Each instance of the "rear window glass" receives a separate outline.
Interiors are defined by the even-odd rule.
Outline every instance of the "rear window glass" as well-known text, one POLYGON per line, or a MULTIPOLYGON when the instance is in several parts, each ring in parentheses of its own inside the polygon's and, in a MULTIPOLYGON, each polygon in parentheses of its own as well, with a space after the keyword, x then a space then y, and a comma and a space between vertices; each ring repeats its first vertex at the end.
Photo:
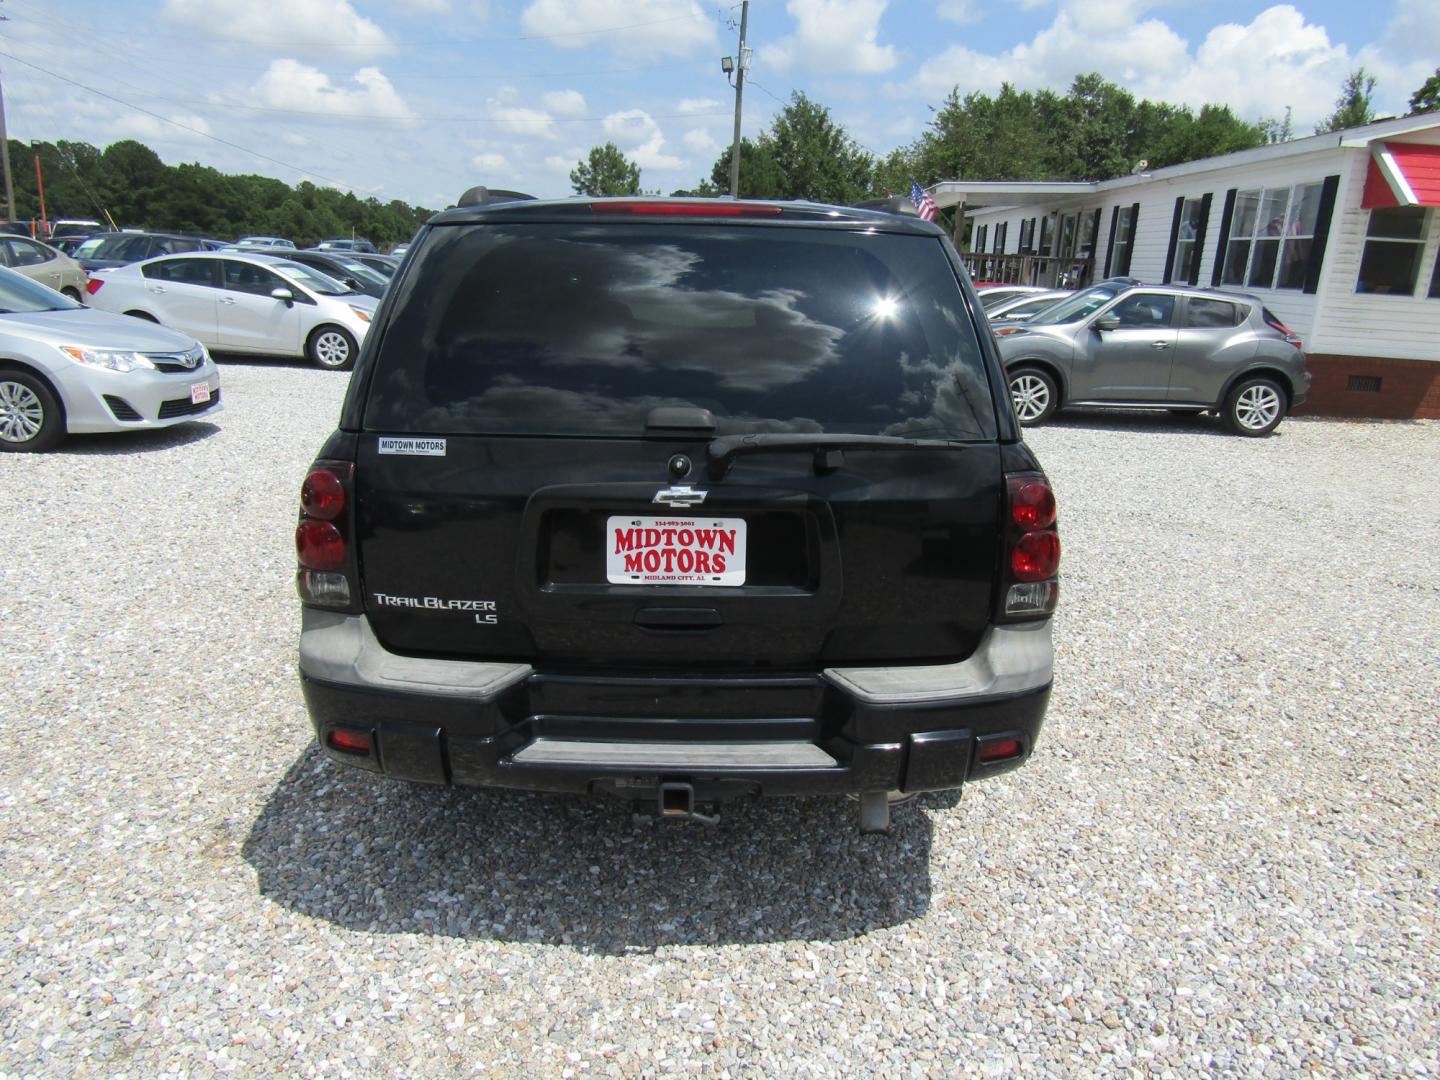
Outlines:
POLYGON ((711 410, 718 434, 769 432, 876 434, 962 439, 994 438, 995 416, 977 337, 941 242, 922 237, 778 227, 512 225, 435 227, 396 296, 364 413, 366 429, 397 432, 639 436, 652 408, 688 405, 711 410))

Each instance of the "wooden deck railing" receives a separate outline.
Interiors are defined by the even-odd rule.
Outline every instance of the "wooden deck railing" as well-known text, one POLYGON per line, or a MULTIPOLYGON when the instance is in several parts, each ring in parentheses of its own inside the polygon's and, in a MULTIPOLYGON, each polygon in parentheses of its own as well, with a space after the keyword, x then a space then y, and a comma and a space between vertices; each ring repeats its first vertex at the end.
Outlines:
POLYGON ((1000 254, 977 252, 966 252, 961 255, 973 280, 977 282, 996 282, 1057 288, 1082 288, 1091 284, 1093 273, 1093 258, 1060 258, 1048 256, 1000 254))

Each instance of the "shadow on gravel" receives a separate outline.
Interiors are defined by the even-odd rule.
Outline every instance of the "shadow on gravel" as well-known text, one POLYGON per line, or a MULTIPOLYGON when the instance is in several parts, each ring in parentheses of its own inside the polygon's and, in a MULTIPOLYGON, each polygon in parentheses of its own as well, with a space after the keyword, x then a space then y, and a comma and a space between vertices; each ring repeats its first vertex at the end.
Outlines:
POLYGON ((132 454, 164 450, 202 441, 217 433, 220 429, 216 424, 203 421, 194 421, 166 428, 98 434, 69 435, 51 454, 83 456, 132 454))
MULTIPOLYGON (((1210 435, 1239 439, 1226 428, 1218 416, 1199 414, 1175 414, 1145 410, 1075 409, 1062 412, 1051 418, 1044 426, 1049 427, 1077 429, 1083 428, 1157 435, 1192 434, 1210 435)), ((1278 437, 1284 434, 1285 422, 1283 421, 1271 437, 1278 437)))
POLYGON ((244 844, 243 856, 258 873, 261 893, 290 909, 353 930, 568 945, 601 953, 640 951, 673 944, 719 944, 849 938, 921 917, 929 908, 932 825, 922 806, 954 805, 953 793, 895 809, 891 836, 859 836, 854 802, 844 799, 779 799, 727 805, 718 827, 670 823, 635 815, 620 800, 409 785, 347 770, 323 758, 312 744, 274 790, 244 844))

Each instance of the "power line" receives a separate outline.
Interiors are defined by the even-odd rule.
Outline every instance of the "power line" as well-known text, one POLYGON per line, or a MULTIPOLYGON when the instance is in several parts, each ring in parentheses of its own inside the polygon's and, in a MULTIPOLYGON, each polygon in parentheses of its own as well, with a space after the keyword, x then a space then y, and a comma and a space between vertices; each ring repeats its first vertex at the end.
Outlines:
POLYGON ((192 133, 260 159, 306 176, 313 176, 328 183, 350 190, 356 190, 353 185, 310 169, 304 168, 278 159, 180 122, 45 68, 7 52, 0 51, 0 55, 50 76, 58 80, 192 133))

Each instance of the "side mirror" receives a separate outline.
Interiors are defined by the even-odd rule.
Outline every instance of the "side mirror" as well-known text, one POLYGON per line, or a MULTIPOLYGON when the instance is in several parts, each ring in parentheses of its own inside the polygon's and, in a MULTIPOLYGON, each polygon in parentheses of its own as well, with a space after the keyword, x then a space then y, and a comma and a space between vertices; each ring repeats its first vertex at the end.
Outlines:
POLYGON ((354 291, 362 291, 362 284, 359 279, 352 277, 347 277, 343 279, 343 283, 350 289, 354 291))
POLYGON ((1097 319, 1094 325, 1096 330, 1101 331, 1113 331, 1118 329, 1121 325, 1119 316, 1112 313, 1104 315, 1097 319))
POLYGON ((274 299, 284 302, 287 307, 293 306, 294 300, 294 293, 289 289, 281 287, 277 287, 271 291, 270 295, 274 299))

